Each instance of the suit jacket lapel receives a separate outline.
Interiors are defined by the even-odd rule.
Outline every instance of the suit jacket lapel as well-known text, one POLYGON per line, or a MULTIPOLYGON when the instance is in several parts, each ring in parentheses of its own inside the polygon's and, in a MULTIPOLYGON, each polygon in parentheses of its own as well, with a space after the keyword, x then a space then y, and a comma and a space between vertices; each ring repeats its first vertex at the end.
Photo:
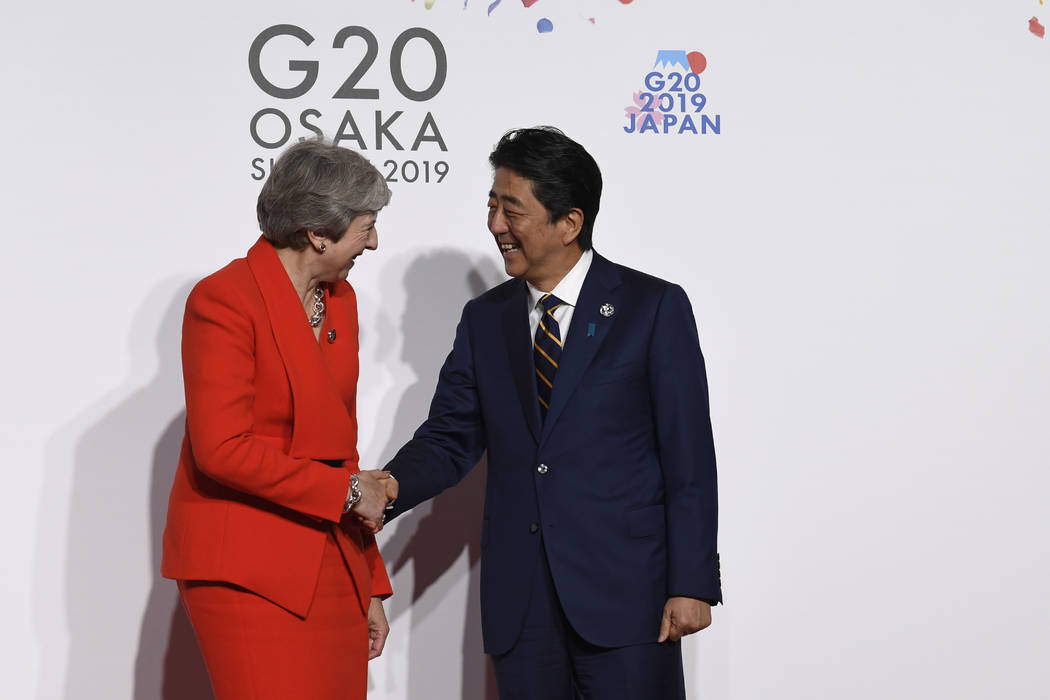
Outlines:
POLYGON ((602 316, 599 309, 607 302, 619 307, 619 296, 613 292, 620 283, 620 274, 608 260, 595 253, 575 308, 552 392, 550 409, 544 422, 540 440, 541 444, 546 440, 590 363, 601 346, 616 318, 615 314, 609 317, 602 316))
POLYGON ((247 261, 263 297, 274 338, 289 378, 293 400, 293 433, 290 453, 292 457, 322 459, 352 459, 355 453, 356 432, 346 407, 339 395, 327 370, 317 341, 305 317, 303 308, 295 288, 270 243, 261 238, 248 252, 247 261))
POLYGON ((527 290, 525 282, 519 282, 519 290, 512 294, 503 312, 504 336, 506 340, 511 371, 527 424, 535 439, 538 439, 540 432, 540 417, 529 329, 527 290))

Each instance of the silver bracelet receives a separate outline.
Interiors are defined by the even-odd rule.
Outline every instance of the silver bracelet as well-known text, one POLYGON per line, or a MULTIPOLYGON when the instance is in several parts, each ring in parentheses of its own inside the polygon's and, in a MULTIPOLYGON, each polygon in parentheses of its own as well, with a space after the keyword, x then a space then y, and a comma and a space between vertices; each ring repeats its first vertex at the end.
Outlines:
POLYGON ((343 508, 343 514, 349 513, 353 506, 359 502, 362 498, 362 494, 359 487, 359 478, 357 474, 350 474, 350 485, 343 508))

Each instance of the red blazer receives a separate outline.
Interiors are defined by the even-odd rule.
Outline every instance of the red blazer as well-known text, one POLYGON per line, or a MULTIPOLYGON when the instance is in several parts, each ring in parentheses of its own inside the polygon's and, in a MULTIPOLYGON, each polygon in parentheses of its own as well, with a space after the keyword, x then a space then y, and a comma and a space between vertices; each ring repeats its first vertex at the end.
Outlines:
POLYGON ((187 414, 185 436, 170 498, 163 541, 162 575, 173 579, 226 581, 246 588, 303 617, 308 611, 319 575, 327 533, 333 530, 350 568, 363 612, 373 596, 388 596, 392 589, 374 539, 341 515, 352 472, 358 472, 356 390, 359 369, 356 297, 348 282, 329 285, 320 342, 315 339, 298 296, 272 245, 261 238, 246 254, 197 284, 188 297, 184 319, 182 347, 187 414), (343 468, 330 467, 318 460, 344 460, 343 468))

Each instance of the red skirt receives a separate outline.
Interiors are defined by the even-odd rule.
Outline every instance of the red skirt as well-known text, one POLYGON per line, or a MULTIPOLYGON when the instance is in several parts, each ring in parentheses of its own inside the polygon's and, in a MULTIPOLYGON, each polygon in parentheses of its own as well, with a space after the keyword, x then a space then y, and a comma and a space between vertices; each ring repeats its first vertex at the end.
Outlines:
POLYGON ((331 532, 327 540, 317 588, 307 617, 303 619, 273 603, 241 587, 222 582, 178 581, 181 598, 196 635, 217 700, 287 700, 291 698, 307 698, 319 700, 365 700, 369 643, 367 620, 361 608, 352 577, 331 532))

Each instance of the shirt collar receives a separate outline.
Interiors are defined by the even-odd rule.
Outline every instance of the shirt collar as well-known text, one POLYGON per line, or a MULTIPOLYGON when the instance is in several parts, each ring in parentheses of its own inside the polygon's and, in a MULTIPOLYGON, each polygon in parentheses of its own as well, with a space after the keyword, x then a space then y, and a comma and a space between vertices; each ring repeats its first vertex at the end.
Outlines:
MULTIPOLYGON (((564 304, 575 307, 591 264, 593 257, 593 250, 584 251, 581 257, 574 266, 562 279, 550 293, 560 299, 564 304)), ((538 289, 531 284, 527 282, 531 304, 530 308, 534 308, 546 293, 538 289)))

